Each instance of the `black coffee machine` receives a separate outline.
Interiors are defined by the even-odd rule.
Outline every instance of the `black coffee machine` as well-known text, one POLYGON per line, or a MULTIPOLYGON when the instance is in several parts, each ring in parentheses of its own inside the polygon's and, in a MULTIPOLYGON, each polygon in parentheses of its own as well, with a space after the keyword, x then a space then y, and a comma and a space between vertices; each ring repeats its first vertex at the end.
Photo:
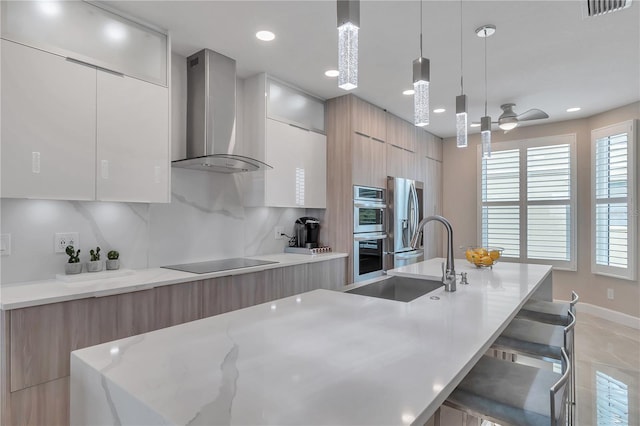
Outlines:
POLYGON ((318 243, 320 222, 317 218, 309 217, 301 217, 296 220, 294 229, 296 238, 296 247, 311 248, 316 248, 320 245, 318 243))

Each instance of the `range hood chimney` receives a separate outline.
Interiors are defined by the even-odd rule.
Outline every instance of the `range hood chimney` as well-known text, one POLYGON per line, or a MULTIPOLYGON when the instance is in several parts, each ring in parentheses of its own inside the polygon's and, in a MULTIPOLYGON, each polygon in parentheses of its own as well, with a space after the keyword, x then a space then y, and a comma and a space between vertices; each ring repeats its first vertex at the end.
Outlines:
POLYGON ((230 173, 253 171, 271 169, 272 167, 261 161, 236 154, 236 61, 230 58, 208 49, 203 49, 187 58, 187 159, 173 161, 172 166, 177 167, 215 172, 230 173))

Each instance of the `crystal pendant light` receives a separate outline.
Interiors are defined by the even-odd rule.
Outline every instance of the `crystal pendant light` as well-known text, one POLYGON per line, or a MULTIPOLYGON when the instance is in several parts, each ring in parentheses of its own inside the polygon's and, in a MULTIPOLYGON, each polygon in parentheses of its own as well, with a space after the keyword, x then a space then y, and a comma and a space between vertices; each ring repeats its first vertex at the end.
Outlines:
POLYGON ((341 89, 350 90, 357 88, 358 82, 358 45, 359 17, 360 0, 337 0, 338 49, 338 85, 341 89))
POLYGON ((429 59, 422 57, 422 0, 421 0, 420 5, 420 57, 413 61, 413 73, 414 95, 414 124, 421 127, 429 124, 429 91, 430 69, 430 64, 429 59))
POLYGON ((468 146, 468 139, 467 122, 468 118, 467 113, 467 98, 464 93, 463 74, 463 45, 462 22, 462 0, 460 2, 460 70, 461 76, 460 80, 461 84, 461 95, 456 97, 456 132, 457 148, 464 148, 468 146))
POLYGON ((487 48, 486 39, 495 33, 496 27, 492 25, 485 25, 475 30, 477 35, 477 36, 485 39, 484 44, 485 86, 485 116, 481 118, 481 135, 483 158, 491 158, 491 118, 487 113, 487 48))

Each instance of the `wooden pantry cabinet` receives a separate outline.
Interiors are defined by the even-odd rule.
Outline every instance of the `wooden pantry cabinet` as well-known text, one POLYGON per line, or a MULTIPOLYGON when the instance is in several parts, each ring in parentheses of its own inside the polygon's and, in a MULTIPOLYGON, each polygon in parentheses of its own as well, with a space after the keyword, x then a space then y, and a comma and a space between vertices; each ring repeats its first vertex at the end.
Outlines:
MULTIPOLYGON (((402 177, 424 182, 424 214, 441 214, 441 187, 442 139, 351 94, 328 100, 326 112, 327 122, 327 208, 325 213, 324 240, 337 251, 349 253, 349 279, 353 281, 353 185, 369 186, 386 189, 387 176, 402 177)), ((441 239, 440 230, 425 237, 425 247, 426 259, 440 254, 441 239)))
POLYGON ((0 421, 1 425, 69 425, 69 395, 70 353, 74 350, 179 324, 270 301, 319 288, 339 289, 347 283, 347 258, 334 259, 249 273, 158 287, 146 290, 95 298, 89 298, 16 309, 0 312, 0 324, 2 328, 0 343, 1 402, 0 421))

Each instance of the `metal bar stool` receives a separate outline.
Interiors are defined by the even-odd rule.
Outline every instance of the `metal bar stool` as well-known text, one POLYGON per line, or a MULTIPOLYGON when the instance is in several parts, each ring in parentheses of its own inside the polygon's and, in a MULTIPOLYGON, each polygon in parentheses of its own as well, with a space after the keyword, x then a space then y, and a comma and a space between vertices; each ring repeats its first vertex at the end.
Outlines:
POLYGON ((566 351, 561 348, 562 374, 487 356, 483 356, 453 392, 449 396, 444 405, 499 424, 503 426, 511 425, 538 426, 564 426, 566 421, 566 402, 568 395, 568 381, 572 371, 566 351))
POLYGON ((574 424, 575 389, 574 352, 574 329, 576 320, 573 311, 568 311, 569 324, 565 326, 555 325, 519 318, 515 318, 493 344, 494 349, 521 354, 540 359, 547 360, 562 361, 562 350, 568 351, 572 374, 569 389, 569 402, 570 408, 568 414, 570 426, 574 424))
POLYGON ((566 326, 571 322, 567 312, 571 312, 576 315, 575 306, 580 298, 575 291, 572 291, 572 300, 568 303, 547 301, 534 299, 530 299, 517 314, 517 318, 523 318, 551 324, 566 326))

